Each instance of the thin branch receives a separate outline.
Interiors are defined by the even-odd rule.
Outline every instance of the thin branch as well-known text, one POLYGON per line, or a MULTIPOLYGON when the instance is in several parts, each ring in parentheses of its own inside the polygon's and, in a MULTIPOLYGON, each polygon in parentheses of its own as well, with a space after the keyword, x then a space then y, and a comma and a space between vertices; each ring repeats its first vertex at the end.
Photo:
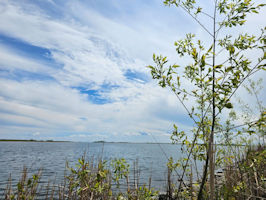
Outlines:
POLYGON ((216 52, 216 56, 217 56, 225 50, 226 48, 225 47, 223 48, 217 53, 216 52))
MULTIPOLYGON (((168 161, 169 161, 169 159, 166 153, 163 148, 154 136, 153 134, 150 134, 156 143, 157 144, 158 144, 161 150, 168 161)), ((174 170, 179 178, 180 178, 180 174, 177 172, 175 168, 174 169, 174 170)))
POLYGON ((217 0, 215 0, 214 12, 213 27, 213 56, 212 61, 213 59, 213 63, 212 68, 213 66, 212 81, 212 120, 211 131, 209 139, 209 143, 207 153, 207 158, 205 164, 205 168, 203 174, 202 180, 198 194, 198 199, 202 199, 202 193, 205 182, 207 178, 207 174, 208 166, 209 164, 210 172, 210 199, 212 200, 214 199, 215 187, 215 179, 214 175, 215 165, 213 145, 214 143, 214 132, 216 117, 215 110, 216 112, 215 95, 215 71, 214 66, 215 68, 216 54, 216 18, 217 4, 217 0))
POLYGON ((187 158, 186 163, 183 169, 183 173, 182 173, 179 186, 177 194, 177 199, 178 197, 178 196, 181 190, 181 185, 182 187, 183 180, 187 166, 188 166, 188 162, 189 160, 195 145, 195 144, 197 140, 198 135, 199 137, 199 133, 203 125, 204 120, 206 116, 211 105, 210 103, 206 110, 199 125, 193 140, 189 153, 187 158))
MULTIPOLYGON (((231 12, 228 13, 222 21, 220 27, 216 30, 215 35, 216 33, 216 37, 218 37, 219 31, 224 27, 224 23, 227 17, 229 21, 229 17, 232 13, 232 9, 233 10, 232 8, 231 12)), ((233 16, 234 17, 237 15, 233 16)))
POLYGON ((203 119, 199 126, 195 135, 194 139, 192 143, 192 145, 189 152, 185 165, 183 168, 183 172, 180 179, 179 178, 180 182, 177 194, 177 199, 178 197, 178 196, 181 190, 182 184, 184 182, 183 180, 185 173, 186 169, 188 165, 189 160, 192 153, 192 149, 193 150, 198 136, 203 123, 203 119))
POLYGON ((202 11, 201 10, 200 14, 203 14, 207 16, 212 19, 213 19, 213 17, 207 13, 202 11))
MULTIPOLYGON (((173 91, 176 96, 177 97, 179 101, 183 106, 187 112, 189 116, 194 122, 196 125, 197 123, 191 112, 189 111, 187 107, 184 103, 180 98, 178 94, 175 94, 177 93, 173 91)), ((171 87, 170 84, 169 86, 171 87)))
MULTIPOLYGON (((228 99, 229 102, 230 100, 235 93, 240 87, 247 78, 255 73, 256 72, 260 70, 261 69, 256 69, 258 66, 263 60, 260 60, 251 70, 240 82, 239 84, 231 94, 228 99), (256 71, 254 72, 253 70, 256 70, 256 71)), ((216 117, 219 115, 225 106, 225 104, 219 111, 218 113, 217 111, 216 117)))
MULTIPOLYGON (((232 57, 231 56, 223 62, 220 64, 223 65, 229 61, 232 57)), ((241 52, 245 50, 243 49, 242 49, 236 53, 237 55, 241 53, 241 52)), ((242 55, 243 57, 243 54, 242 55)))
POLYGON ((238 125, 228 128, 221 130, 216 131, 213 133, 220 133, 226 131, 228 131, 238 128, 248 125, 252 125, 252 124, 257 122, 260 120, 255 120, 250 122, 249 122, 239 125, 238 125))
MULTIPOLYGON (((203 11, 202 11, 198 14, 203 14, 212 19, 214 19, 212 18, 214 17, 209 14, 203 11)), ((193 9, 198 9, 193 5, 192 5, 193 9)), ((180 6, 181 6, 181 5, 180 4, 180 6)))
MULTIPOLYGON (((194 16, 183 6, 181 5, 179 5, 182 9, 186 12, 200 25, 209 35, 213 37, 213 33, 212 35, 209 30, 194 16)), ((176 3, 174 4, 178 7, 178 4, 176 3)))
POLYGON ((260 112, 262 113, 263 111, 263 106, 262 106, 260 101, 259 100, 258 95, 255 89, 251 86, 251 90, 252 89, 256 99, 257 103, 259 107, 260 112))
POLYGON ((258 69, 254 70, 252 73, 250 73, 249 77, 250 76, 261 70, 262 69, 258 69))
POLYGON ((177 90, 182 93, 184 93, 190 96, 195 97, 196 97, 196 96, 188 92, 181 89, 177 87, 177 88, 174 89, 177 90))

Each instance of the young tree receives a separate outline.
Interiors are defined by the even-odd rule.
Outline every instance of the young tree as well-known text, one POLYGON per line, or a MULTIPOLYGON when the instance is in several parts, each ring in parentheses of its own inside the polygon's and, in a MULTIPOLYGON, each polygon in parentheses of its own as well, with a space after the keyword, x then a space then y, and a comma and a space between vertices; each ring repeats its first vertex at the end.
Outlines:
MULTIPOLYGON (((211 45, 205 48, 201 39, 196 40, 195 34, 188 33, 185 38, 175 42, 176 52, 180 58, 185 56, 190 58, 191 62, 184 66, 176 65, 178 64, 169 65, 166 57, 153 55, 155 66, 149 66, 152 78, 158 80, 158 84, 162 87, 168 87, 176 96, 178 100, 184 107, 188 115, 194 122, 196 126, 193 130, 194 136, 192 141, 188 140, 187 134, 183 131, 179 131, 177 126, 174 124, 174 131, 171 138, 174 142, 181 142, 184 146, 184 152, 188 152, 187 157, 183 159, 175 166, 181 166, 183 170, 180 181, 178 196, 181 190, 183 180, 188 168, 189 163, 192 164, 191 157, 197 160, 205 160, 205 166, 201 178, 201 183, 198 195, 198 199, 202 199, 204 185, 207 179, 208 169, 209 167, 209 173, 210 191, 209 198, 214 200, 215 190, 215 179, 214 175, 215 165, 220 163, 219 153, 214 159, 215 152, 214 148, 215 140, 219 134, 223 133, 219 118, 224 109, 232 109, 233 107, 231 100, 235 93, 247 78, 260 70, 265 70, 265 60, 266 56, 265 49, 266 38, 265 33, 266 27, 260 30, 258 35, 252 35, 248 33, 230 34, 230 28, 245 25, 248 14, 257 13, 266 4, 257 4, 251 0, 214 0, 213 5, 213 14, 208 13, 199 6, 195 0, 165 0, 164 4, 170 6, 175 6, 180 8, 196 21, 203 29, 208 34, 211 45), (212 23, 212 28, 210 29, 200 21, 199 16, 204 16, 212 23), (187 101, 195 101, 198 105, 191 107, 187 106, 187 101), (247 56, 252 51, 256 52, 256 58, 247 56), (188 87, 184 83, 187 79, 192 84, 188 87), (180 69, 185 70, 180 74, 180 69), (205 145, 197 145, 202 142, 205 145)), ((194 162, 194 166, 197 167, 197 162, 194 162)))

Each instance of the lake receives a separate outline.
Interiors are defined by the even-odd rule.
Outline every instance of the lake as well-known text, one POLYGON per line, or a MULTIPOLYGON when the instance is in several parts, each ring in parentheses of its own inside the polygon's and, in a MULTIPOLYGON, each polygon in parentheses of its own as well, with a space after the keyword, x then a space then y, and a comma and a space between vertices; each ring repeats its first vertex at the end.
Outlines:
POLYGON ((30 173, 35 173, 42 167, 42 182, 46 182, 49 180, 56 183, 61 183, 64 176, 65 164, 67 160, 70 166, 74 167, 80 157, 86 152, 86 157, 91 157, 98 158, 102 156, 105 159, 109 161, 115 158, 125 158, 132 168, 137 158, 140 171, 140 183, 148 183, 148 179, 151 175, 152 181, 152 186, 159 190, 165 190, 165 187, 167 178, 167 158, 165 154, 169 157, 171 156, 176 159, 180 158, 181 154, 179 145, 165 144, 151 144, 129 143, 89 143, 67 142, 0 142, 0 196, 5 188, 10 174, 12 175, 12 183, 16 184, 20 177, 24 165, 28 168, 30 173))

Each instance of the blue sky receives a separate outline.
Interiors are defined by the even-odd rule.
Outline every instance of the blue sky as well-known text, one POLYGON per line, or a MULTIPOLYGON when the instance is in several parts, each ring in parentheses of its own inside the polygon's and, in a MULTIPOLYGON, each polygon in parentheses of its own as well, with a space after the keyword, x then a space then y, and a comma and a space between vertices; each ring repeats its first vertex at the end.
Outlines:
MULTIPOLYGON (((160 0, 135 1, 127 0, 92 0, 88 1, 68 0, 34 0, 8 0, 0 2, 0 138, 19 139, 45 139, 83 141, 105 140, 110 141, 154 142, 151 133, 158 141, 168 142, 173 123, 177 123, 180 128, 186 130, 190 129, 192 125, 183 108, 177 102, 174 95, 169 92, 158 87, 155 82, 151 80, 148 69, 144 67, 152 63, 152 53, 160 53, 168 56, 172 63, 177 61, 173 44, 175 40, 180 39, 188 32, 194 32, 202 38, 208 40, 206 34, 186 15, 176 8, 165 7, 160 0)), ((265 23, 262 16, 250 18, 249 30, 253 30, 253 22, 265 23)))

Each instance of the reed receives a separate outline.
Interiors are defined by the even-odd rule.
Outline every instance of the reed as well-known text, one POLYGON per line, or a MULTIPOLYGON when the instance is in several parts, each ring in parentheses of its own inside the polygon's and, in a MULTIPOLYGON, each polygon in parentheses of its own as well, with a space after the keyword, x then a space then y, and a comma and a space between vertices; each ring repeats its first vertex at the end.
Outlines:
POLYGON ((249 148, 244 158, 238 162, 234 163, 234 165, 230 165, 226 167, 225 174, 225 180, 222 187, 220 191, 220 195, 227 199, 233 198, 237 200, 248 199, 266 199, 266 168, 265 164, 266 158, 266 151, 265 146, 258 145, 257 147, 249 148))
MULTIPOLYGON (((159 193, 149 186, 139 184, 140 175, 140 171, 136 163, 133 172, 138 180, 130 180, 129 171, 129 166, 124 159, 116 159, 111 162, 114 163, 110 166, 107 165, 107 161, 99 158, 96 162, 93 157, 87 161, 84 156, 78 160, 78 162, 75 167, 70 167, 68 163, 66 163, 66 168, 64 178, 61 184, 57 185, 54 183, 49 182, 44 185, 40 182, 41 178, 42 170, 39 170, 37 174, 33 174, 30 178, 28 168, 24 167, 19 181, 16 186, 17 187, 12 186, 12 180, 10 175, 5 191, 4 196, 4 200, 26 200, 41 199, 50 200, 54 199, 63 200, 69 199, 74 200, 84 200, 103 199, 101 200, 126 199, 138 200, 154 199, 159 193), (120 181, 127 183, 126 190, 120 189, 120 181)), ((149 185, 151 184, 151 179, 149 179, 149 185)))

